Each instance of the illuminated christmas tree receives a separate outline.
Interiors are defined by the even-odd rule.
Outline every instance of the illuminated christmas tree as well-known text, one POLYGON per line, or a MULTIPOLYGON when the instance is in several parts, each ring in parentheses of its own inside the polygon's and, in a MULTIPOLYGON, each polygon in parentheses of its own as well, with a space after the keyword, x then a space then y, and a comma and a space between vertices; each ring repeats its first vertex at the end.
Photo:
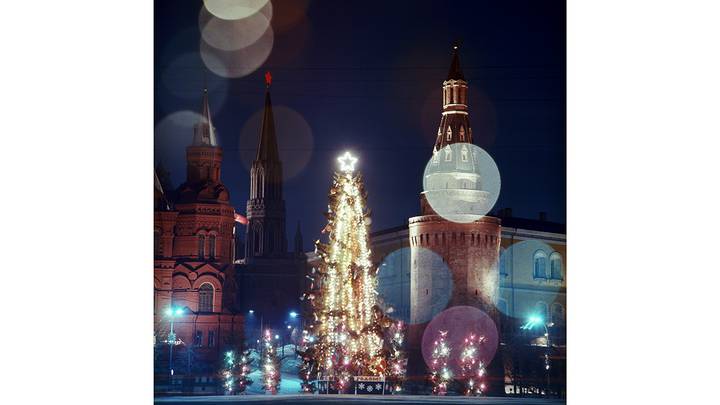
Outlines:
POLYGON ((231 395, 236 393, 236 379, 237 365, 235 353, 234 351, 227 351, 224 358, 223 362, 223 366, 221 372, 220 372, 222 380, 223 389, 227 395, 231 395))
POLYGON ((366 209, 366 194, 361 176, 355 173, 354 166, 358 160, 347 152, 339 158, 340 171, 335 173, 333 184, 330 190, 327 218, 328 223, 323 232, 329 233, 329 242, 325 244, 316 241, 316 251, 322 260, 313 276, 318 285, 319 293, 314 295, 312 332, 316 341, 314 357, 321 375, 333 379, 338 390, 342 391, 348 386, 353 376, 375 376, 385 374, 386 362, 382 351, 384 330, 392 324, 376 303, 376 269, 372 268, 369 241, 370 214, 366 209))
POLYGON ((263 339, 262 373, 263 377, 263 388, 266 393, 277 394, 280 386, 281 375, 280 372, 280 362, 277 353, 277 348, 271 332, 268 328, 265 332, 263 339))
POLYGON ((465 395, 482 395, 486 387, 484 381, 486 373, 485 366, 479 357, 480 353, 479 347, 483 342, 485 338, 470 334, 464 341, 460 359, 460 364, 462 377, 465 382, 465 395))
POLYGON ((405 379, 407 364, 407 359, 403 350, 402 349, 404 338, 404 326, 402 322, 398 320, 390 330, 390 344, 388 362, 387 382, 393 393, 398 393, 402 391, 402 385, 405 379))
POLYGON ((447 331, 440 331, 438 337, 434 342, 432 357, 430 379, 432 386, 432 393, 436 395, 445 395, 447 392, 448 385, 452 380, 452 373, 448 365, 448 361, 450 354, 450 349, 447 342, 447 331))

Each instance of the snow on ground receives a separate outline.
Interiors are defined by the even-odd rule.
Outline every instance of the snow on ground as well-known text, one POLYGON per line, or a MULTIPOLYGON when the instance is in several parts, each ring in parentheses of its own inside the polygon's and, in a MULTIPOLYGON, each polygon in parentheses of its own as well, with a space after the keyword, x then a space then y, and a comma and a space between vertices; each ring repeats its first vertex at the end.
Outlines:
MULTIPOLYGON (((284 358, 281 359, 281 377, 279 394, 298 394, 301 390, 301 380, 298 375, 300 365, 301 361, 295 353, 295 345, 286 345, 284 348, 284 358)), ((248 375, 254 382, 246 390, 247 394, 264 394, 262 378, 260 354, 253 350, 249 356, 254 360, 250 367, 253 371, 248 375)), ((280 357, 283 352, 283 348, 278 348, 278 356, 280 357)))

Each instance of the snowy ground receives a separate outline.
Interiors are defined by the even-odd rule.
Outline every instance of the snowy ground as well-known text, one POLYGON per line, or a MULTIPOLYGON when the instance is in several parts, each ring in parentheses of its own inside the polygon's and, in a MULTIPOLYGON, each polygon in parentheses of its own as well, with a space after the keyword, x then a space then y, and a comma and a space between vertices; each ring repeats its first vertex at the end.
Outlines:
MULTIPOLYGON (((300 360, 295 354, 295 345, 286 345, 284 349, 284 357, 281 361, 281 377, 279 394, 300 394, 301 380, 298 375, 300 360)), ((264 394, 262 379, 262 374, 260 368, 261 363, 260 356, 257 352, 253 352, 251 356, 254 360, 251 366, 252 371, 249 376, 253 380, 253 384, 246 389, 247 394, 264 394)), ((283 351, 278 349, 278 357, 283 351)))

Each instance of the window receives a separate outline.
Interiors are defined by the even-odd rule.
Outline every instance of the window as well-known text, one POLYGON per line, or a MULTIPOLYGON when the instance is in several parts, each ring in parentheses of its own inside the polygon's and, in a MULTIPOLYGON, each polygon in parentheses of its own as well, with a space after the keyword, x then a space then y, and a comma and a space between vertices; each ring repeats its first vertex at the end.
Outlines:
POLYGON ((465 131, 463 126, 461 126, 459 131, 460 141, 463 142, 465 141, 465 131))
POLYGON ((214 330, 210 330, 209 332, 208 330, 208 336, 207 343, 208 347, 214 347, 215 345, 215 332, 214 330))
POLYGON ((204 259, 205 253, 205 235, 200 234, 202 235, 198 235, 198 255, 200 259, 204 259))
POLYGON ((434 154, 433 152, 433 163, 437 164, 438 162, 439 164, 439 153, 435 152, 434 154))
POLYGON ((209 238, 209 258, 214 259, 216 255, 216 235, 210 235, 209 238))
POLYGON ((199 312, 213 312, 213 301, 214 289, 212 285, 208 283, 204 283, 206 284, 202 284, 199 290, 199 312))
POLYGON ((499 274, 502 276, 506 276, 508 275, 506 265, 506 261, 507 259, 506 254, 504 249, 500 250, 498 269, 499 267, 499 274))
POLYGON ((558 252, 553 252, 550 257, 551 278, 557 280, 563 280, 562 267, 562 258, 558 252))
POLYGON ((447 141, 451 141, 452 137, 452 131, 450 126, 448 126, 446 133, 446 139, 447 141))
MULTIPOLYGON (((461 161, 463 162, 467 162, 468 160, 468 150, 467 146, 463 145, 461 151, 461 161)), ((461 128, 461 139, 463 139, 464 132, 463 132, 461 128)))
POLYGON ((452 159, 452 151, 450 147, 448 146, 446 146, 445 151, 445 161, 451 161, 452 159))
POLYGON ((198 330, 197 330, 195 334, 194 343, 192 343, 196 346, 202 346, 202 335, 203 335, 202 331, 198 330))
POLYGON ((534 263, 533 278, 547 278, 546 271, 546 265, 547 257, 545 252, 539 250, 534 254, 534 258, 533 263, 534 263))

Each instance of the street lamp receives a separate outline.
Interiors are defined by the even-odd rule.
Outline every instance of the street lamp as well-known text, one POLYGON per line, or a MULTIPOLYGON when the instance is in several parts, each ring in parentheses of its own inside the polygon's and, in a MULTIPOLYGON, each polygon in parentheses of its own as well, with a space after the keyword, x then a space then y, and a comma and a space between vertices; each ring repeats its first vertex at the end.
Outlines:
POLYGON ((297 312, 293 311, 292 310, 289 314, 291 318, 297 318, 298 314, 297 312))
POLYGON ((178 307, 174 308, 172 307, 168 307, 165 312, 170 319, 170 332, 167 341, 169 345, 169 362, 170 376, 174 376, 173 361, 173 349, 174 345, 178 344, 174 330, 174 319, 183 315, 184 313, 184 308, 178 307))
POLYGON ((546 339, 546 348, 544 356, 544 365, 546 376, 546 395, 549 396, 550 386, 550 363, 549 352, 551 345, 549 332, 548 327, 552 327, 555 323, 546 323, 543 317, 536 315, 531 315, 528 319, 528 321, 520 328, 526 330, 530 330, 536 325, 542 325, 544 329, 544 335, 546 339))

